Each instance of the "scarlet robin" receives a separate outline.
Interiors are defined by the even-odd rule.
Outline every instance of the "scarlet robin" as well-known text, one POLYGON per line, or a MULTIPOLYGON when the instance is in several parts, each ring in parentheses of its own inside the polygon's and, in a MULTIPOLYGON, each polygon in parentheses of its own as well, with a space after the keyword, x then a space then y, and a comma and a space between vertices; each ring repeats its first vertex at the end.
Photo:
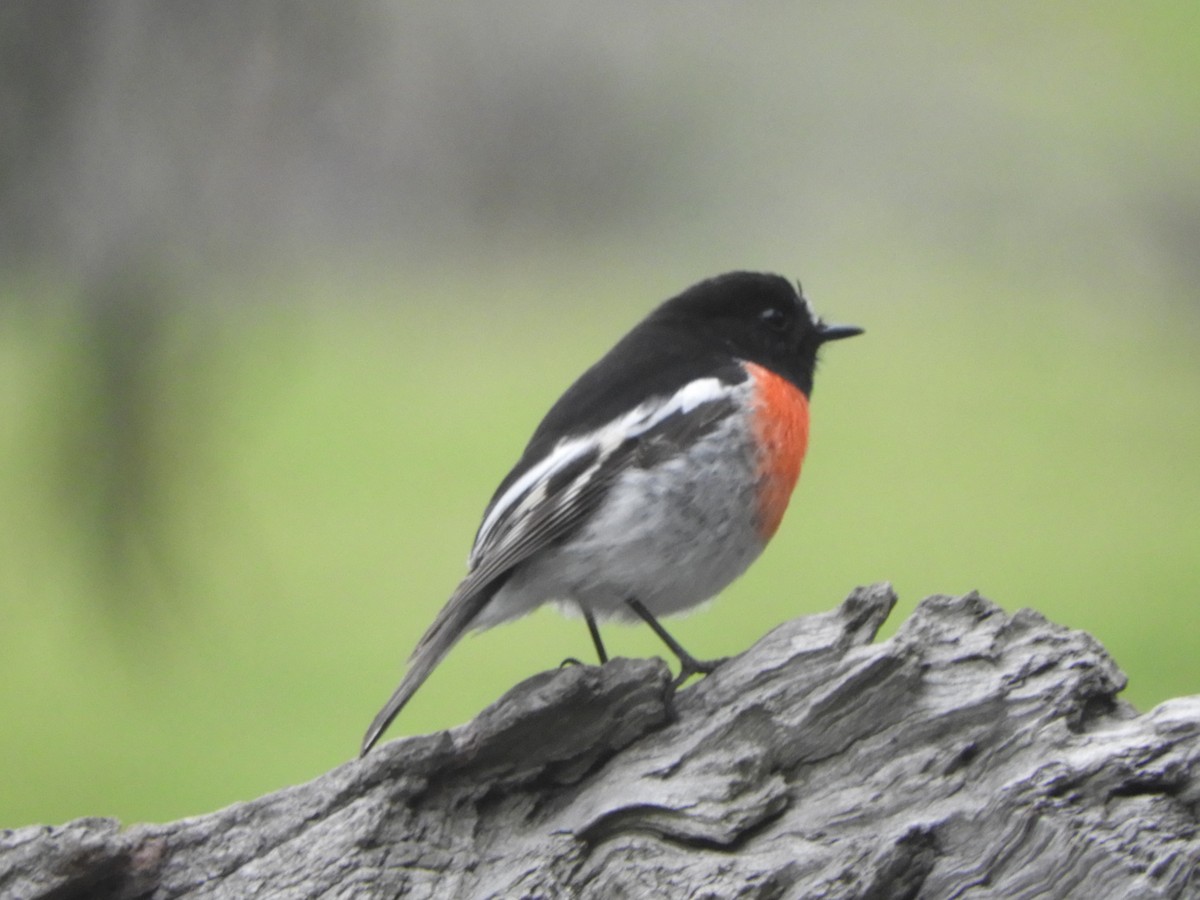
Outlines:
POLYGON ((516 618, 549 601, 585 619, 601 663, 608 659, 596 620, 640 618, 650 625, 681 661, 678 682, 718 664, 694 659, 659 624, 658 617, 688 609, 717 594, 747 569, 777 530, 799 475, 808 443, 809 404, 818 352, 822 344, 863 333, 859 327, 823 323, 798 287, 777 275, 736 271, 698 283, 659 306, 568 388, 539 424, 519 461, 499 486, 485 512, 469 557, 468 572, 416 646, 403 680, 367 730, 361 749, 365 755, 462 634, 516 618))

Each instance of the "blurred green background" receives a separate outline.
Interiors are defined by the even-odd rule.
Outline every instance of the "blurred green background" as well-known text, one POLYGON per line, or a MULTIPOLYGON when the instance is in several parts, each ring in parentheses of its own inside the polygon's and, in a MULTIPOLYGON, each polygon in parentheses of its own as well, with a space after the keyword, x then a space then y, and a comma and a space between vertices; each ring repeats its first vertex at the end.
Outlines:
MULTIPOLYGON (((797 276, 827 318, 864 325, 868 336, 829 348, 816 383, 812 447, 795 503, 764 559, 711 606, 672 625, 683 644, 701 657, 737 653, 784 619, 833 607, 856 584, 890 579, 903 597, 889 630, 925 595, 979 590, 1011 611, 1026 606, 1100 638, 1131 677, 1127 697, 1141 708, 1200 689, 1197 541, 1200 526, 1200 8, 1193 2, 1126 4, 575 4, 298 4, 27 0, 0 9, 0 766, 0 827, 97 814, 152 821, 199 813, 315 776, 355 755, 361 732, 401 675, 402 661, 458 579, 482 508, 542 413, 565 385, 654 304, 700 278, 738 267, 797 276)), ((392 729, 392 737, 461 724, 518 680, 591 649, 584 627, 547 611, 461 643, 392 729)), ((658 654, 646 628, 608 628, 614 653, 658 654)))

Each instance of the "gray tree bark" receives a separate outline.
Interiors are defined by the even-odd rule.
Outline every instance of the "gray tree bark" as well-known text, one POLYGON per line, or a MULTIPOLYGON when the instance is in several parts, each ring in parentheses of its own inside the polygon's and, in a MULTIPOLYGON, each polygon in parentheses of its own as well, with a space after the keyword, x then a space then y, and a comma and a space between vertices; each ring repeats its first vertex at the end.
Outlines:
POLYGON ((396 741, 308 783, 197 818, 122 829, 115 820, 93 819, 0 832, 0 895, 6 898, 349 897, 1132 898, 1200 898, 1200 697, 1172 700, 1142 715, 1116 697, 1126 679, 1096 640, 1025 609, 1011 616, 977 595, 928 598, 891 640, 870 643, 896 600, 889 586, 858 588, 837 610, 788 622, 696 685, 675 693, 662 661, 617 659, 603 667, 566 667, 529 678, 467 725, 446 732, 396 741))

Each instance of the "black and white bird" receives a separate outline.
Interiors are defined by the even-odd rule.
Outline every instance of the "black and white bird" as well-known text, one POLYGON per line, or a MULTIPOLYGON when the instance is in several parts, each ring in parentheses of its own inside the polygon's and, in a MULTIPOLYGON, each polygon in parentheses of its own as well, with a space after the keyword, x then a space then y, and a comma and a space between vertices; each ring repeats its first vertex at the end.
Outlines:
POLYGON ((365 755, 461 635, 517 618, 548 602, 585 619, 602 664, 608 657, 596 622, 608 619, 643 619, 681 660, 680 681, 717 664, 693 659, 658 623, 658 617, 686 610, 718 594, 758 557, 779 525, 800 472, 808 441, 810 395, 818 350, 825 343, 862 333, 858 327, 824 324, 797 287, 777 275, 735 272, 701 282, 659 306, 568 388, 539 424, 519 461, 495 492, 476 535, 465 576, 415 648, 402 682, 368 728, 360 751, 365 755))

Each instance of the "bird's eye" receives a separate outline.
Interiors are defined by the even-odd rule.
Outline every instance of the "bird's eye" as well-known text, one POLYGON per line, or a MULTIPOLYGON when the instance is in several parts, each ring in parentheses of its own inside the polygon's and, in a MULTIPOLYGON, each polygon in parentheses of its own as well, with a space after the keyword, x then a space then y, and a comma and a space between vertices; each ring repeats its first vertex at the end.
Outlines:
POLYGON ((785 311, 778 308, 770 308, 763 310, 760 314, 760 320, 774 331, 782 331, 786 330, 789 324, 789 318, 785 311))

